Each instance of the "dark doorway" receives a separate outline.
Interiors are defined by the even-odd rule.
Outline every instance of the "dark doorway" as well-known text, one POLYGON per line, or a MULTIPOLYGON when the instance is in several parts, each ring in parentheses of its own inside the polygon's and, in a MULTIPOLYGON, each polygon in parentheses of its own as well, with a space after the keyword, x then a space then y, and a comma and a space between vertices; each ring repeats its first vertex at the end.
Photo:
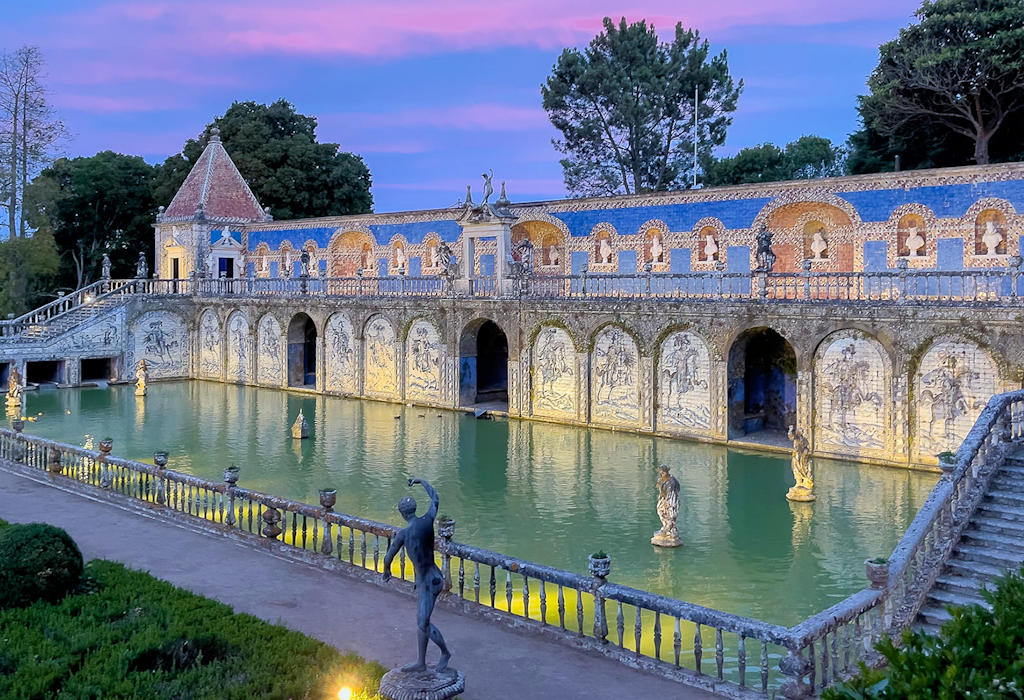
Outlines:
POLYGON ((225 258, 221 257, 219 260, 219 265, 218 274, 219 278, 234 278, 234 262, 232 258, 225 258))
POLYGON ((773 329, 760 328, 747 331, 738 338, 730 349, 728 372, 729 418, 729 437, 734 439, 764 431, 777 436, 796 423, 796 359, 793 347, 773 329))
POLYGON ((84 383, 86 382, 99 381, 107 382, 111 380, 112 376, 113 362, 112 358, 87 358, 81 360, 80 371, 80 381, 84 383))
POLYGON ((288 335, 288 378, 289 386, 316 386, 316 348, 317 332, 315 324, 307 314, 301 313, 295 316, 289 324, 288 335))
POLYGON ((41 384, 60 384, 64 382, 64 361, 35 361, 26 363, 26 373, 25 381, 28 383, 41 384))
POLYGON ((480 319, 468 325, 463 332, 460 344, 460 403, 467 405, 490 403, 504 404, 496 407, 507 411, 508 399, 508 343, 507 336, 497 324, 488 319, 480 319))

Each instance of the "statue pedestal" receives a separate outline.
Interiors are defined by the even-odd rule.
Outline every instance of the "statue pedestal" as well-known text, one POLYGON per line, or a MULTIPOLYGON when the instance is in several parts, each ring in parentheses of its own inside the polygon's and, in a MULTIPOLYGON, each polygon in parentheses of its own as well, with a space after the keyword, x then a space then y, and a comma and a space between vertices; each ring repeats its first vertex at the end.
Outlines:
POLYGON ((400 669, 393 669, 384 675, 380 683, 379 694, 389 700, 447 700, 465 691, 465 679, 463 673, 453 668, 438 672, 429 667, 425 670, 407 672, 400 669))
POLYGON ((653 537, 651 539, 651 544, 660 547, 672 548, 682 546, 683 542, 675 531, 667 533, 661 530, 655 532, 653 537))
POLYGON ((800 502, 811 502, 817 499, 811 491, 805 487, 795 486, 790 488, 786 495, 786 498, 791 501, 800 502))

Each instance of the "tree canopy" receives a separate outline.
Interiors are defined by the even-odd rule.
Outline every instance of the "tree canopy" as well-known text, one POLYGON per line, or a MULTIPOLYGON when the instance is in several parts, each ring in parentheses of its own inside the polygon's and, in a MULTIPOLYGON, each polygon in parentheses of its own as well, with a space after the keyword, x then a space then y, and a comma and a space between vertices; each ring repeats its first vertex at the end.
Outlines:
POLYGON ((816 136, 803 136, 781 148, 768 142, 754 147, 741 149, 735 156, 717 159, 709 158, 703 164, 703 185, 712 186, 838 176, 846 173, 846 152, 843 147, 833 145, 829 139, 816 136))
POLYGON ((269 206, 275 219, 285 219, 366 213, 372 210, 371 180, 369 171, 361 157, 340 151, 339 144, 316 142, 316 118, 297 113, 291 104, 282 99, 268 105, 251 102, 236 102, 221 116, 214 119, 198 139, 188 139, 181 153, 169 157, 159 169, 154 187, 155 200, 166 207, 207 144, 211 128, 217 127, 226 150, 262 205, 269 206))
POLYGON ((0 241, 0 315, 14 314, 19 315, 53 300, 53 294, 51 290, 53 275, 57 272, 60 258, 52 234, 47 230, 41 230, 26 238, 12 237, 5 241, 0 241))
POLYGON ((1017 0, 926 0, 916 14, 919 21, 900 31, 898 38, 881 46, 879 62, 868 81, 869 94, 860 97, 858 108, 864 129, 851 137, 851 168, 858 173, 892 168, 893 157, 899 154, 905 167, 933 167, 1015 160, 1024 152, 1024 43, 1024 4, 1017 0))
POLYGON ((98 278, 103 254, 108 253, 112 263, 112 274, 116 277, 134 277, 138 252, 145 252, 149 261, 153 260, 153 224, 156 211, 152 186, 155 169, 138 156, 128 156, 109 151, 104 151, 90 157, 60 158, 43 171, 26 189, 26 212, 34 229, 51 233, 60 253, 59 285, 78 288, 98 278))
POLYGON ((735 84, 728 70, 726 51, 711 57, 708 42, 700 38, 699 32, 676 25, 672 42, 659 42, 654 27, 643 20, 629 25, 623 18, 618 25, 606 16, 603 32, 594 38, 585 50, 564 49, 542 89, 543 107, 562 137, 553 141, 557 150, 567 156, 561 160, 566 187, 575 196, 628 194, 688 187, 693 170, 694 92, 698 90, 698 154, 706 158, 723 142, 744 83, 735 84))

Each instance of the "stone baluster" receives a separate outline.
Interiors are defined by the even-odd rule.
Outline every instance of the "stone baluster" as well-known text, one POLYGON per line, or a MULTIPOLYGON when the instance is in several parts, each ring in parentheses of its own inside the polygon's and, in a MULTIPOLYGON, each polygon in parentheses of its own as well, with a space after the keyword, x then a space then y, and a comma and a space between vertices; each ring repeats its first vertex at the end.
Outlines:
POLYGON ((363 296, 363 269, 359 268, 356 272, 357 280, 357 296, 363 296))
POLYGON ((164 471, 168 461, 168 452, 160 450, 154 453, 154 463, 157 469, 156 478, 155 498, 157 503, 161 505, 166 505, 167 501, 165 479, 164 471))
POLYGON ((803 286, 803 299, 808 300, 810 297, 810 273, 812 264, 810 259, 805 259, 802 264, 803 275, 804 279, 803 286))
POLYGON ((442 562, 443 592, 450 592, 452 588, 450 544, 454 535, 456 521, 452 518, 442 518, 438 521, 437 530, 441 543, 442 562))
POLYGON ((399 287, 400 295, 404 296, 406 289, 406 269, 403 267, 398 270, 399 278, 399 287))
POLYGON ((810 654, 811 659, 804 655, 802 650, 790 648, 787 654, 779 661, 779 668, 782 675, 787 677, 780 689, 781 696, 788 699, 797 699, 810 697, 813 693, 810 677, 813 666, 813 653, 810 654))
POLYGON ((100 486, 104 488, 110 488, 113 482, 113 474, 107 462, 110 453, 112 449, 112 439, 108 437, 100 441, 98 445, 100 454, 98 461, 100 464, 100 486))
POLYGON ((606 555, 602 557, 591 555, 588 564, 590 575, 594 578, 591 591, 594 598, 594 614, 593 631, 595 639, 607 644, 608 626, 607 615, 605 607, 605 601, 601 589, 606 582, 610 573, 611 559, 606 555))
POLYGON ((582 296, 587 297, 587 285, 588 265, 584 264, 581 268, 580 275, 581 273, 581 292, 582 296))
POLYGON ((239 478, 239 466, 233 465, 225 469, 223 474, 225 485, 225 490, 228 500, 228 504, 227 511, 224 522, 230 527, 234 527, 236 523, 235 506, 235 495, 234 490, 239 478))
POLYGON ((652 263, 645 263, 644 267, 645 279, 645 296, 650 297, 651 293, 652 272, 653 268, 652 263))
POLYGON ((331 523, 327 520, 327 516, 332 512, 336 502, 336 497, 337 493, 336 489, 325 489, 319 490, 319 499, 321 507, 324 509, 324 531, 323 540, 320 551, 324 555, 329 556, 333 553, 332 530, 331 523))
POLYGON ((1010 265, 1011 269, 1010 273, 1011 283, 1011 287, 1010 296, 1013 298, 1018 298, 1018 282, 1022 263, 1024 263, 1024 258, 1019 255, 1015 255, 1010 258, 1010 265))

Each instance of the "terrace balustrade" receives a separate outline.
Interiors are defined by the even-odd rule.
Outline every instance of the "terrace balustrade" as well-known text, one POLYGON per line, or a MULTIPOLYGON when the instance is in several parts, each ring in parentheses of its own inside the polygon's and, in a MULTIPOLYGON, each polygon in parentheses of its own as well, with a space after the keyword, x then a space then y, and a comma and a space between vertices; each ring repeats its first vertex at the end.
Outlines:
MULTIPOLYGON (((807 620, 788 628, 616 584, 605 577, 587 576, 453 541, 454 522, 434 543, 452 603, 466 612, 533 631, 605 654, 624 663, 731 696, 766 695, 776 690, 786 697, 807 697, 877 658, 872 648, 885 634, 897 636, 914 618, 986 489, 990 475, 1000 466, 1010 442, 1024 438, 1024 390, 994 396, 985 407, 957 454, 955 466, 944 473, 890 557, 888 580, 879 588, 866 588, 807 620)), ((248 541, 270 543, 285 555, 342 568, 379 582, 383 555, 399 528, 334 510, 331 497, 316 506, 238 487, 238 471, 227 469, 224 482, 216 483, 166 469, 166 454, 157 452, 153 465, 108 456, 107 446, 100 452, 22 434, 23 422, 15 421, 13 430, 0 430, 0 460, 41 478, 134 500, 147 507, 170 512, 205 527, 228 531, 248 541)), ((394 577, 411 583, 414 574, 403 553, 392 568, 394 577)))

